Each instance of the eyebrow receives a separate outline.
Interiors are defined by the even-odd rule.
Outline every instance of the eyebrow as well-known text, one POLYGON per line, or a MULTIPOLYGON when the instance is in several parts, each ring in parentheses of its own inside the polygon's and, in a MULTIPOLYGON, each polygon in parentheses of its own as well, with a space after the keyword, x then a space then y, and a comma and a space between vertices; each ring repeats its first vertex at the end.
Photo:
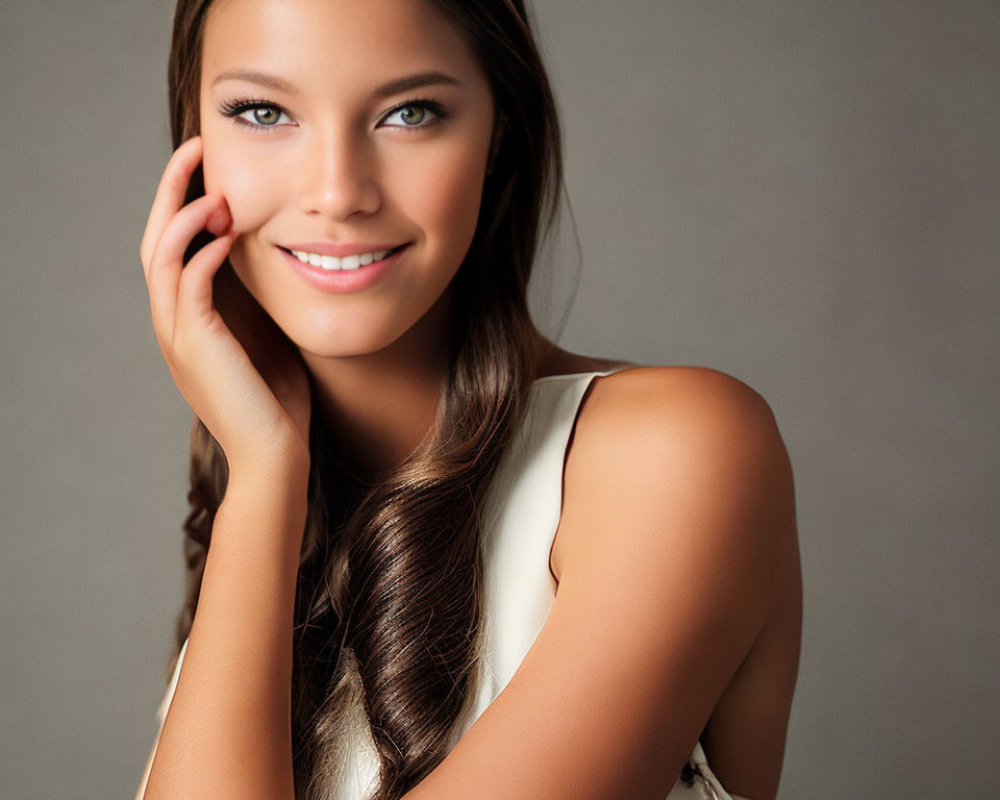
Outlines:
POLYGON ((249 70, 235 69, 222 72, 213 80, 211 86, 230 80, 241 81, 253 83, 269 88, 291 94, 298 93, 292 84, 276 76, 263 72, 249 70))
MULTIPOLYGON (((416 89, 434 85, 462 85, 456 78, 438 71, 429 71, 395 79, 376 88, 370 96, 374 99, 384 99, 391 96, 416 89)), ((295 86, 282 78, 265 72, 250 70, 235 69, 222 72, 212 81, 212 86, 227 80, 235 80, 254 83, 264 87, 289 94, 298 94, 295 86)))
POLYGON ((444 73, 436 71, 430 71, 400 78, 389 82, 374 90, 371 96, 375 99, 384 99, 393 95, 432 85, 460 85, 460 81, 453 77, 444 73))

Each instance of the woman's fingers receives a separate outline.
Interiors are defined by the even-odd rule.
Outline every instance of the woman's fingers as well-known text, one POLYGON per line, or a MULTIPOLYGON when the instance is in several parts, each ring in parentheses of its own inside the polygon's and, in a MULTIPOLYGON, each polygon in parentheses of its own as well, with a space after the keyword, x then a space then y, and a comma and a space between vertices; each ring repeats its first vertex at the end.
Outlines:
POLYGON ((197 253, 185 267, 181 275, 177 292, 177 318, 182 319, 189 324, 197 324, 213 311, 213 277, 224 262, 236 235, 234 231, 229 231, 206 245, 197 253))
MULTIPOLYGON (((219 233, 229 228, 231 220, 224 198, 212 195, 200 198, 180 209, 167 224, 155 246, 146 273, 154 327, 160 336, 169 340, 172 336, 173 325, 177 310, 177 298, 182 275, 189 267, 183 267, 183 258, 190 243, 196 234, 206 229, 219 233)), ((217 252, 213 247, 212 254, 217 252)))
POLYGON ((192 175, 202 159, 202 137, 193 137, 182 144, 172 155, 161 177, 140 246, 140 254, 144 270, 147 275, 158 240, 171 219, 183 205, 192 175))

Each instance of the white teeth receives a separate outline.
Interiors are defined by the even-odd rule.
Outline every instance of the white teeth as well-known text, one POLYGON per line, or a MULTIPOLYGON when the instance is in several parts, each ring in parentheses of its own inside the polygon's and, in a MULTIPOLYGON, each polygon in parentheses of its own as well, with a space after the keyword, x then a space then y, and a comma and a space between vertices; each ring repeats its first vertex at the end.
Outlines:
POLYGON ((355 270, 362 266, 383 260, 389 253, 389 249, 370 253, 353 255, 340 258, 301 251, 291 251, 293 255, 301 261, 328 271, 355 270))

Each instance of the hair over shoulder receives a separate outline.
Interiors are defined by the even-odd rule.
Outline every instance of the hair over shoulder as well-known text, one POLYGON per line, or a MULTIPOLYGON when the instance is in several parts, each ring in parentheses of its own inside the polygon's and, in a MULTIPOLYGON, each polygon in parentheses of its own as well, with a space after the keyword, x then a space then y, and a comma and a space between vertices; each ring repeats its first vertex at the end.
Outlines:
MULTIPOLYGON (((528 311, 527 288, 539 241, 552 221, 562 177, 560 132, 554 100, 522 0, 412 0, 429 3, 464 33, 489 80, 495 101, 494 151, 474 239, 453 283, 446 387, 434 430, 409 460, 374 486, 362 485, 338 465, 337 444, 315 409, 312 416, 309 509, 301 556, 295 611, 292 721, 297 798, 328 797, 337 778, 338 748, 350 723, 345 710, 360 699, 381 761, 378 800, 401 797, 438 764, 449 750, 451 732, 474 689, 481 614, 480 520, 476 518, 506 445, 523 414, 523 399, 534 374, 533 327, 528 311)), ((225 455, 197 418, 191 434, 189 513, 185 521, 186 598, 176 626, 177 651, 191 630, 214 520, 227 484, 225 455)), ((198 134, 202 31, 212 0, 178 0, 169 63, 169 106, 174 147, 198 134)), ((203 193, 199 172, 190 195, 203 193)))

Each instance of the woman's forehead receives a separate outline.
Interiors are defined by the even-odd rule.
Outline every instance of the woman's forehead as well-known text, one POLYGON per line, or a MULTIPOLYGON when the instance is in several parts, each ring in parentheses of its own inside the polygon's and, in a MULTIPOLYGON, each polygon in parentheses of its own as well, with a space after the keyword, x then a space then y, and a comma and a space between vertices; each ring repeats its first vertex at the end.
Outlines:
POLYGON ((323 84, 362 86, 379 85, 402 74, 434 72, 453 73, 461 81, 483 72, 462 31, 427 0, 220 0, 210 6, 202 39, 202 72, 203 86, 223 72, 243 70, 282 76, 288 84, 306 83, 295 89, 324 88, 323 84))

